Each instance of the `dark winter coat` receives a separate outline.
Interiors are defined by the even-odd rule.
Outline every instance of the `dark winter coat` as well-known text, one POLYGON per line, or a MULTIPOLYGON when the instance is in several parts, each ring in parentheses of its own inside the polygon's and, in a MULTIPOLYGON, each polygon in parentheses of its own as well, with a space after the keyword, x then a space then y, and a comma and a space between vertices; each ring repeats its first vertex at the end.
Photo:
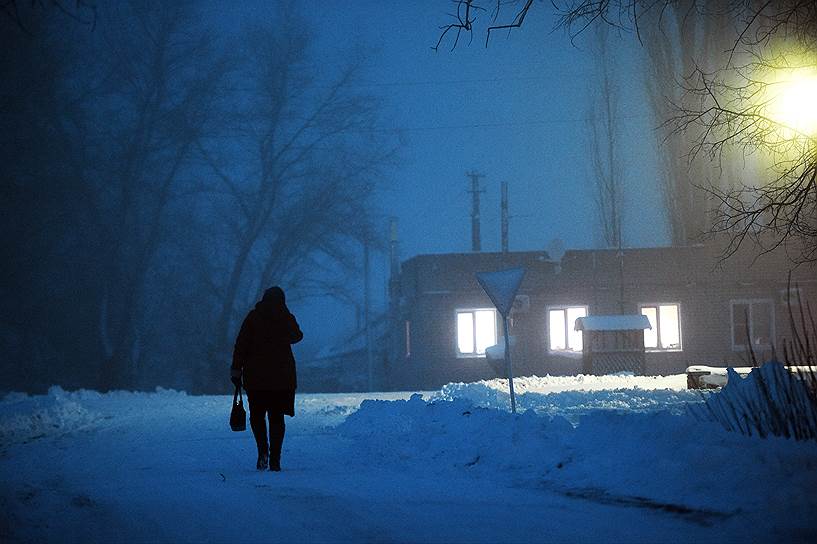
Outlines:
POLYGON ((273 391, 294 391, 297 387, 296 367, 291 345, 300 341, 303 335, 295 318, 289 311, 283 299, 283 291, 279 297, 268 296, 269 290, 264 297, 247 316, 243 322, 235 344, 231 369, 231 377, 241 377, 246 390, 273 391))

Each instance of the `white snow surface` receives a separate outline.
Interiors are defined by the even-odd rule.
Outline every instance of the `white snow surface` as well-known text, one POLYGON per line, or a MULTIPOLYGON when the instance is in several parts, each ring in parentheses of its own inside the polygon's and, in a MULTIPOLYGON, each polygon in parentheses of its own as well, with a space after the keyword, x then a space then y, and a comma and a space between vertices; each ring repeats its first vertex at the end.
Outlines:
POLYGON ((585 316, 577 318, 575 322, 575 330, 594 331, 629 331, 647 329, 651 329, 652 327, 647 316, 640 314, 634 315, 597 315, 585 316))
POLYGON ((685 376, 651 377, 616 376, 531 377, 514 380, 522 413, 509 413, 505 380, 449 385, 437 392, 403 393, 297 395, 295 418, 288 418, 281 473, 255 471, 255 447, 250 432, 233 433, 228 427, 230 396, 193 396, 163 389, 152 393, 67 391, 54 387, 45 395, 8 394, 0 403, 0 542, 678 542, 817 541, 817 444, 742 436, 696 419, 683 406, 701 401, 700 393, 685 391, 685 376))

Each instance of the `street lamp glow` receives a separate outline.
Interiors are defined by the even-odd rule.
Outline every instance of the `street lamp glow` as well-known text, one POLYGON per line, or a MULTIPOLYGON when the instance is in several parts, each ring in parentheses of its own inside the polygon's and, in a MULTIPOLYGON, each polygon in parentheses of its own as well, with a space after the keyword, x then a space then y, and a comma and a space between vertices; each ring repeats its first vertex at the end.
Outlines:
POLYGON ((769 117, 782 126, 786 137, 794 137, 798 135, 810 137, 817 136, 817 69, 799 69, 788 72, 771 86, 773 90, 769 102, 769 117))

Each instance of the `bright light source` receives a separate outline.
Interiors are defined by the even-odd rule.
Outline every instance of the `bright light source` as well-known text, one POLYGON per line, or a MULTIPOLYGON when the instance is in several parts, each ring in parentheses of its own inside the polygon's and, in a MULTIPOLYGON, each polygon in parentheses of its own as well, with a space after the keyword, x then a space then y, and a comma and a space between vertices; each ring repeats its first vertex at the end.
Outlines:
POLYGON ((551 310, 549 313, 549 327, 550 349, 553 350, 565 350, 567 347, 567 343, 565 323, 565 312, 562 310, 551 310))
POLYGON ((582 351, 583 347, 582 331, 575 331, 575 325, 576 319, 580 317, 584 317, 588 314, 586 308, 582 307, 578 307, 574 308, 567 308, 567 314, 568 336, 569 348, 575 351, 582 351))
POLYGON ((475 315, 476 353, 481 355, 485 353, 486 348, 497 344, 496 314, 494 310, 476 310, 475 315))
POLYGON ((645 307, 641 309, 641 314, 647 316, 650 322, 651 328, 644 330, 644 343, 646 349, 654 349, 658 347, 658 332, 657 309, 656 307, 645 307))
POLYGON ((769 88, 768 107, 768 114, 770 118, 784 127, 784 137, 793 137, 794 133, 811 137, 817 135, 817 70, 804 68, 784 72, 775 83, 771 84, 769 88))
POLYGON ((641 306, 641 314, 647 317, 650 321, 651 329, 644 329, 644 344, 646 349, 651 350, 681 350, 681 342, 680 313, 678 304, 660 304, 656 305, 641 306))
POLYGON ((476 310, 462 310, 457 312, 457 347, 460 355, 474 355, 481 356, 485 354, 486 348, 497 344, 497 315, 494 309, 478 309, 476 310))
POLYGON ((679 349, 681 345, 680 342, 680 325, 678 307, 677 305, 661 305, 659 308, 659 320, 661 329, 660 333, 661 339, 661 348, 666 349, 679 349))
POLYGON ((575 322, 578 317, 584 317, 588 314, 586 307, 567 307, 569 308, 553 309, 549 311, 548 331, 549 335, 549 345, 551 351, 582 351, 582 331, 575 331, 575 322))
POLYGON ((457 323, 458 345, 459 352, 465 354, 474 353, 474 346, 475 342, 474 337, 474 316, 472 312, 462 312, 457 314, 457 323))

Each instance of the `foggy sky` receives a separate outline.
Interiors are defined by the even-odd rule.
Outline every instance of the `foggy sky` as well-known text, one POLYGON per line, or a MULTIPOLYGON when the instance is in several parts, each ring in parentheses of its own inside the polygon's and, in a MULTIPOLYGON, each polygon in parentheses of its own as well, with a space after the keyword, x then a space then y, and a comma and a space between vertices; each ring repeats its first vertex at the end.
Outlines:
MULTIPOLYGON (((453 4, 445 0, 328 2, 316 0, 294 1, 298 20, 282 21, 279 3, 264 1, 230 3, 219 0, 203 0, 194 4, 201 18, 188 21, 191 31, 207 29, 216 46, 249 47, 245 34, 253 26, 302 28, 303 22, 313 37, 307 58, 318 85, 332 81, 351 56, 362 55, 366 66, 356 86, 381 104, 379 129, 387 143, 398 133, 402 144, 397 165, 379 179, 375 202, 383 239, 387 233, 389 217, 397 218, 401 261, 419 254, 471 251, 471 201, 466 171, 483 173, 481 206, 482 250, 499 251, 500 183, 507 180, 510 190, 510 250, 543 250, 557 237, 569 248, 603 247, 602 238, 596 215, 587 119, 596 69, 584 35, 573 43, 563 30, 554 30, 553 8, 545 2, 535 4, 523 27, 508 33, 495 33, 485 48, 485 25, 479 22, 472 41, 464 34, 454 51, 448 39, 437 52, 433 50, 453 4)), ((641 49, 635 36, 625 33, 612 47, 621 95, 620 130, 625 180, 623 233, 626 246, 666 245, 668 238, 661 214, 654 122, 644 101, 641 49)), ((305 358, 315 350, 349 334, 356 321, 354 304, 341 304, 326 296, 292 304, 305 332, 305 341, 297 348, 305 358)), ((385 308, 388 255, 374 253, 371 291, 375 316, 385 308)), ((363 299, 363 275, 350 277, 350 290, 358 293, 359 306, 363 299)), ((241 157, 243 141, 219 143, 224 153, 233 146, 241 157)), ((244 179, 240 160, 233 160, 233 178, 244 179)), ((227 85, 240 88, 247 81, 231 80, 227 85)), ((236 100, 237 94, 226 91, 223 100, 236 100)), ((234 309, 241 314, 250 307, 234 309)))
MULTIPOLYGON (((567 248, 602 247, 593 204, 587 125, 588 91, 594 86, 592 57, 582 36, 573 44, 562 29, 553 31, 553 10, 547 3, 537 4, 521 28, 509 34, 495 33, 486 49, 483 32, 476 32, 470 45, 466 35, 452 52, 449 47, 433 52, 442 24, 448 22, 449 3, 436 1, 359 1, 351 2, 298 2, 313 25, 318 56, 330 66, 356 47, 368 52, 364 89, 384 101, 383 131, 399 130, 405 141, 401 162, 390 179, 382 180, 379 198, 385 235, 389 215, 398 218, 401 261, 418 254, 470 251, 471 203, 465 171, 476 170, 485 175, 481 206, 483 251, 499 251, 500 181, 510 182, 510 250, 544 250, 551 239, 561 238, 567 248)), ((659 204, 654 125, 644 101, 639 44, 632 34, 618 38, 615 57, 622 97, 622 133, 627 191, 623 227, 625 246, 666 245, 667 238, 659 204)), ((325 299, 299 308, 307 330, 316 330, 322 340, 339 332, 326 324, 327 312, 340 312, 351 325, 355 310, 325 299)), ((226 15, 223 3, 212 8, 214 19, 230 24, 232 32, 241 27, 241 21, 272 19, 273 8, 263 3, 228 7, 239 11, 226 15)), ((384 303, 386 255, 375 256, 372 293, 379 304, 384 303)))

